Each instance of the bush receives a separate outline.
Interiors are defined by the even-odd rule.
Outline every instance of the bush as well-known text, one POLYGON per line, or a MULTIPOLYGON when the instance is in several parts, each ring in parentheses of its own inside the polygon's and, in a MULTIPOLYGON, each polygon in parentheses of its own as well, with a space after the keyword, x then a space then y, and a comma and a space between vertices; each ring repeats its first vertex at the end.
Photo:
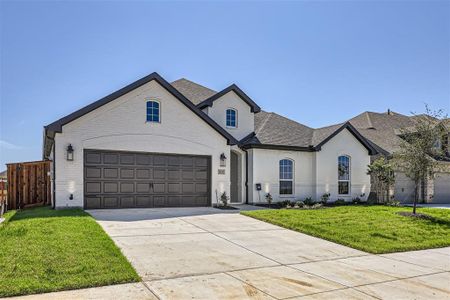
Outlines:
POLYGON ((296 205, 301 208, 305 206, 305 203, 302 201, 298 201, 297 200, 296 205))
POLYGON ((356 205, 361 203, 362 202, 360 198, 358 197, 352 199, 352 203, 356 205))
POLYGON ((326 193, 322 195, 321 198, 321 203, 325 205, 328 201, 331 195, 330 193, 326 193))
POLYGON ((333 205, 339 206, 343 205, 347 205, 347 202, 343 199, 336 199, 338 200, 334 201, 333 205))
POLYGON ((279 202, 282 208, 283 207, 291 206, 291 204, 292 204, 290 200, 284 200, 280 202, 279 202))
POLYGON ((385 205, 390 206, 396 207, 401 206, 400 201, 393 200, 389 200, 389 201, 385 203, 385 205))
POLYGON ((306 197, 308 198, 304 198, 306 199, 303 201, 305 205, 312 205, 316 202, 310 197, 306 197))

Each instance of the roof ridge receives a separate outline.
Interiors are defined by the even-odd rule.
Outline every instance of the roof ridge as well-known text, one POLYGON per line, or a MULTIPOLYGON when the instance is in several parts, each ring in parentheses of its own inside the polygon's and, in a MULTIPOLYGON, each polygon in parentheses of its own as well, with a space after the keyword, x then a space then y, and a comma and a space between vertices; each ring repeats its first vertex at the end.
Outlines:
POLYGON ((368 111, 365 112, 365 113, 368 123, 369 127, 368 125, 368 128, 374 128, 372 121, 370 117, 370 115, 368 111))
POLYGON ((257 134, 262 131, 263 127, 264 128, 268 121, 271 117, 273 114, 273 112, 266 112, 268 115, 263 122, 263 123, 257 131, 254 132, 257 134))
POLYGON ((171 85, 177 82, 182 81, 186 81, 192 84, 194 84, 201 87, 209 90, 215 93, 216 93, 218 92, 210 88, 198 83, 185 78, 186 77, 181 77, 183 78, 180 78, 169 83, 171 84, 171 85))

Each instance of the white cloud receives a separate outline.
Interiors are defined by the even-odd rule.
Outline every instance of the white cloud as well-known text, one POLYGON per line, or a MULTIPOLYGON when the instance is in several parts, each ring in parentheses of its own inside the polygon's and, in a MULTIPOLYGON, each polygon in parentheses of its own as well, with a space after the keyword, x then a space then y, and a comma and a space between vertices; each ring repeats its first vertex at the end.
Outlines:
POLYGON ((0 148, 4 148, 10 150, 16 150, 23 149, 23 147, 18 145, 16 145, 12 143, 7 142, 3 140, 0 140, 0 148))

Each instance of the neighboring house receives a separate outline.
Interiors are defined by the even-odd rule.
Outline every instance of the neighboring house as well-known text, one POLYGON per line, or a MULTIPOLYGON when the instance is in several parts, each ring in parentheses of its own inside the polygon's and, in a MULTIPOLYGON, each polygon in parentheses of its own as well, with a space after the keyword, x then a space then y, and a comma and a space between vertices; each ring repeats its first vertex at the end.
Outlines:
MULTIPOLYGON (((350 123, 368 140, 372 143, 379 153, 388 156, 399 150, 402 139, 400 136, 401 129, 414 127, 416 118, 424 117, 422 115, 412 116, 406 116, 389 110, 385 113, 365 112, 349 120, 350 123)), ((438 162, 438 171, 433 178, 429 178, 421 187, 419 193, 420 199, 430 203, 450 203, 450 158, 449 151, 450 119, 443 120, 447 125, 447 134, 438 145, 443 148, 446 156, 438 162)), ((398 169, 395 173, 395 184, 391 193, 396 200, 403 202, 411 202, 414 200, 415 190, 414 182, 398 169)))
POLYGON ((375 155, 378 151, 349 122, 316 130, 276 114, 265 112, 248 96, 234 84, 219 92, 214 91, 184 79, 169 83, 156 73, 153 73, 45 127, 43 151, 44 158, 53 160, 53 202, 56 207, 110 208, 188 206, 210 206, 216 204, 222 193, 226 192, 232 203, 250 203, 265 202, 265 195, 270 192, 275 200, 299 200, 308 197, 319 199, 325 193, 331 193, 331 200, 359 197, 365 200, 370 193, 370 177, 366 174, 371 155, 375 155))

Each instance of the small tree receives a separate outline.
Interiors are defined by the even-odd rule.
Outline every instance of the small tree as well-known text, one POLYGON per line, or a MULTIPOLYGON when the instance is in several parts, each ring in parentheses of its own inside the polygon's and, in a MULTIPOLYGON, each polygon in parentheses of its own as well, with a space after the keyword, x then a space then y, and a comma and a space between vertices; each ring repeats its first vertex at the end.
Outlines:
POLYGON ((271 206, 271 202, 272 204, 273 199, 272 195, 269 193, 268 192, 265 196, 267 202, 269 206, 270 209, 271 206))
POLYGON ((371 163, 368 167, 367 175, 371 175, 377 195, 377 202, 379 203, 381 199, 380 198, 381 195, 384 195, 385 199, 389 199, 389 193, 391 185, 394 183, 395 179, 394 174, 394 170, 392 164, 388 162, 388 160, 384 157, 380 157, 371 163))
POLYGON ((406 175, 414 181, 415 187, 415 192, 413 208, 413 214, 416 214, 416 207, 419 197, 419 188, 426 182, 429 177, 433 177, 434 175, 437 162, 436 159, 442 157, 444 153, 440 143, 445 132, 445 127, 442 121, 445 117, 442 110, 432 111, 427 105, 425 114, 420 115, 416 115, 416 121, 413 127, 401 129, 401 136, 403 140, 400 144, 400 150, 394 154, 394 160, 400 169, 404 171, 406 175))
POLYGON ((228 203, 228 196, 225 191, 221 194, 220 199, 221 200, 224 207, 227 207, 228 203))

